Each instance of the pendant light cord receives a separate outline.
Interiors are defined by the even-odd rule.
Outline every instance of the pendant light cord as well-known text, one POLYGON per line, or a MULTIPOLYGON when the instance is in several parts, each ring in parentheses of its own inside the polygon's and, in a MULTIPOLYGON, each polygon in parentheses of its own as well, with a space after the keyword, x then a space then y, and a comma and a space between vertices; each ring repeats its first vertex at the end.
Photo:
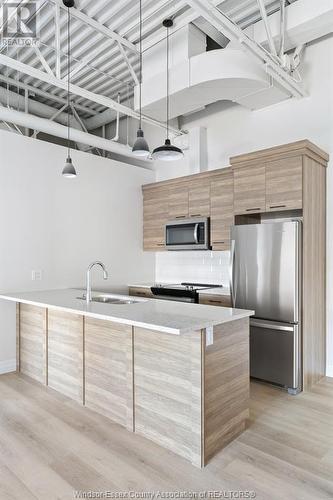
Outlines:
POLYGON ((166 54, 167 66, 166 84, 167 94, 167 139, 169 139, 169 25, 167 28, 167 56, 166 54))
POLYGON ((67 65, 67 73, 68 71, 67 78, 67 107, 67 139, 68 157, 70 157, 70 69, 71 71, 70 56, 71 49, 70 44, 70 11, 68 6, 67 34, 68 40, 68 49, 67 58, 68 56, 67 65))
POLYGON ((141 130, 142 126, 142 62, 143 58, 142 53, 142 0, 140 0, 140 77, 139 96, 140 114, 139 127, 141 130))

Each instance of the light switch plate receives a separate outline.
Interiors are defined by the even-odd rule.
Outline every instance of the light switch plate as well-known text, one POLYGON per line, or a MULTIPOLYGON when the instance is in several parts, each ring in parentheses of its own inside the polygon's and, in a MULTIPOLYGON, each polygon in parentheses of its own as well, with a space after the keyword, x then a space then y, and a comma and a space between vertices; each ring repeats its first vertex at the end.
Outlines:
POLYGON ((206 347, 213 345, 214 340, 214 336, 213 327, 209 327, 207 328, 206 329, 206 347))

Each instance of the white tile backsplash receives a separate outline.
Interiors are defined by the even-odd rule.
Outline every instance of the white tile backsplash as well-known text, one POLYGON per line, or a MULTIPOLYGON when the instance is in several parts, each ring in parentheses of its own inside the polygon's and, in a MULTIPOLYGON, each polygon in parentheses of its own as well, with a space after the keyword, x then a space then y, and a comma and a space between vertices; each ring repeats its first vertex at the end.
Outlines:
POLYGON ((181 282, 209 283, 227 286, 229 285, 229 265, 230 253, 226 251, 225 252, 209 251, 171 251, 167 252, 161 252, 156 254, 156 282, 180 283, 181 282))

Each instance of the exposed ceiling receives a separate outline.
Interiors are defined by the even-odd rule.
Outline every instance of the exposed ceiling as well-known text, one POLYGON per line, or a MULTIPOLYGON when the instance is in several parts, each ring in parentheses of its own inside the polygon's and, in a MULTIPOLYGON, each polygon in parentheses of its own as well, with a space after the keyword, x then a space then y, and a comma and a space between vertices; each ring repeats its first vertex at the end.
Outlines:
MULTIPOLYGON (((72 11, 71 34, 72 56, 71 60, 72 70, 71 81, 76 85, 100 95, 118 99, 118 94, 121 102, 131 101, 136 78, 138 74, 139 57, 136 51, 139 38, 139 0, 94 0, 75 0, 75 10, 82 12, 83 16, 76 17, 72 11), (124 43, 117 41, 110 36, 111 31, 122 38, 124 43), (108 34, 103 28, 108 28, 108 34)), ((60 64, 60 78, 67 79, 67 14, 60 0, 36 0, 40 43, 39 54, 32 47, 1 47, 0 52, 39 70, 45 70, 48 66, 50 71, 56 73, 57 53, 60 64), (57 39, 57 24, 60 30, 57 39)), ((225 37, 205 20, 201 18, 182 0, 143 0, 143 27, 144 51, 165 37, 165 29, 160 26, 165 17, 173 16, 176 29, 191 21, 221 45, 225 42, 225 37)), ((65 90, 5 66, 0 66, 0 83, 5 86, 11 81, 10 90, 27 88, 33 99, 58 109, 64 106, 65 90)), ((243 29, 261 18, 257 0, 226 0, 214 3, 226 14, 243 29)), ((80 117, 84 119, 106 110, 106 106, 81 96, 73 95, 72 100, 80 117)), ((280 9, 280 0, 264 0, 268 15, 280 9)), ((27 0, 20 0, 23 5, 27 0)))

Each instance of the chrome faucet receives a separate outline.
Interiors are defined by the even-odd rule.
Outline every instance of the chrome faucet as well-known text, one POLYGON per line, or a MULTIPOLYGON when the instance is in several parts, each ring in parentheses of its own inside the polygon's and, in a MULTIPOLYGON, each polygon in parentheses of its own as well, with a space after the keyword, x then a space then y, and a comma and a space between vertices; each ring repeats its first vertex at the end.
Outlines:
POLYGON ((91 271, 93 267, 98 265, 102 268, 103 272, 103 276, 104 280, 108 280, 108 273, 105 266, 102 262, 98 261, 95 261, 89 265, 87 270, 86 287, 86 302, 89 304, 91 301, 92 296, 91 287, 91 271))

